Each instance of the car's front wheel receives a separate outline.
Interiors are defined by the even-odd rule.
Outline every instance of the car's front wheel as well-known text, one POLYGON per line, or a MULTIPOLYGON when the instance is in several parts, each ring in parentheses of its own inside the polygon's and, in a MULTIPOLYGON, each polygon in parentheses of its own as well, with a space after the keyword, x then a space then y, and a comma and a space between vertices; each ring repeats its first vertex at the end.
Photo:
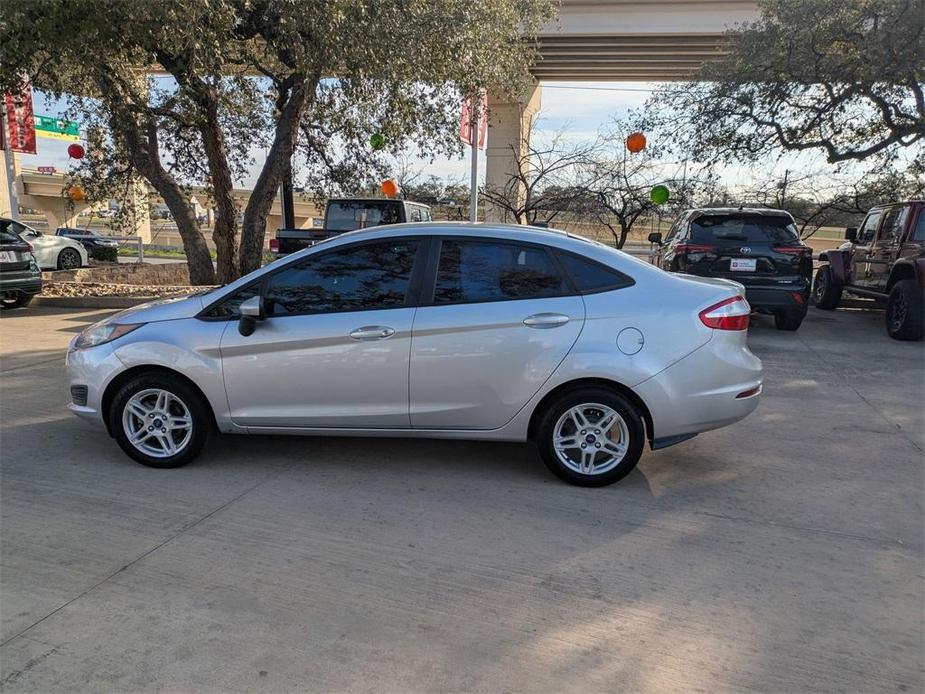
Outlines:
POLYGON ((817 270, 813 284, 812 293, 815 306, 820 309, 827 310, 832 310, 836 308, 840 301, 842 293, 842 287, 837 281, 829 265, 824 265, 817 270))
POLYGON ((618 481, 631 472, 640 458, 645 440, 645 429, 640 415, 631 403, 615 392, 606 388, 590 387, 567 392, 553 402, 541 416, 536 431, 536 440, 544 463, 556 475, 565 481, 580 486, 604 486, 618 481))
POLYGON ((154 372, 137 376, 123 385, 113 399, 109 414, 110 430, 125 453, 135 460, 150 467, 165 468, 179 467, 193 460, 200 452, 211 430, 211 419, 207 404, 197 390, 176 376, 154 372))
POLYGON ((76 249, 70 248, 66 248, 61 250, 58 256, 57 265, 59 270, 71 270, 80 268, 82 263, 80 254, 76 249))
POLYGON ((911 279, 898 281, 890 291, 886 313, 886 325, 888 333, 892 338, 899 340, 921 340, 925 331, 925 309, 922 289, 918 287, 916 281, 911 279))

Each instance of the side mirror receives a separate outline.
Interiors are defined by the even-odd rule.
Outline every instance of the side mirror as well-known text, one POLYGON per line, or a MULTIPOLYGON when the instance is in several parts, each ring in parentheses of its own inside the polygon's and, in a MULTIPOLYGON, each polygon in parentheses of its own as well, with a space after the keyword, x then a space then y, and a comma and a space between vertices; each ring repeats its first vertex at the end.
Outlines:
POLYGON ((263 320, 262 300, 260 296, 256 296, 247 299, 241 303, 239 310, 241 314, 238 329, 240 334, 245 337, 250 336, 255 331, 258 321, 263 320))
POLYGON ((845 238, 847 241, 854 242, 857 240, 857 228, 852 227, 850 228, 846 228, 845 233, 845 238))
POLYGON ((662 243, 662 234, 659 232, 653 232, 648 235, 648 241, 651 243, 661 245, 662 243))

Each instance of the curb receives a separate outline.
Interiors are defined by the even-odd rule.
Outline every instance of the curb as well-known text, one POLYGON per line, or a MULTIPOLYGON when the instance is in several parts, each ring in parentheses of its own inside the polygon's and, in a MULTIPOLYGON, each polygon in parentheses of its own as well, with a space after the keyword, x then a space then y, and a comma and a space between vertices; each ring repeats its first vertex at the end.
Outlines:
POLYGON ((115 296, 107 297, 50 297, 36 296, 31 303, 31 306, 49 308, 81 308, 104 309, 121 309, 133 307, 160 298, 155 296, 143 297, 119 297, 115 296))

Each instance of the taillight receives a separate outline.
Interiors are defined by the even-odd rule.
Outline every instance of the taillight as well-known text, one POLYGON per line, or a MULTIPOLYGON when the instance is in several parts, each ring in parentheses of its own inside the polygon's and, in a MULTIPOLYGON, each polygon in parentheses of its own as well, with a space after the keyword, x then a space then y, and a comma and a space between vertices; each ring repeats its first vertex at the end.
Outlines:
POLYGON ((32 245, 28 243, 27 242, 28 252, 32 253, 33 251, 34 253, 34 249, 32 245))
POLYGON ((705 309, 699 313, 699 318, 704 325, 712 329, 725 330, 744 330, 748 328, 751 309, 747 301, 741 296, 735 296, 713 305, 705 309))
POLYGON ((798 255, 812 255, 812 248, 808 246, 773 246, 772 250, 779 253, 798 255))
POLYGON ((711 253, 716 251, 718 247, 711 245, 682 243, 677 245, 674 250, 676 254, 703 253, 711 253))
POLYGON ((278 252, 279 250, 279 240, 276 238, 274 238, 269 241, 269 247, 272 252, 278 252))

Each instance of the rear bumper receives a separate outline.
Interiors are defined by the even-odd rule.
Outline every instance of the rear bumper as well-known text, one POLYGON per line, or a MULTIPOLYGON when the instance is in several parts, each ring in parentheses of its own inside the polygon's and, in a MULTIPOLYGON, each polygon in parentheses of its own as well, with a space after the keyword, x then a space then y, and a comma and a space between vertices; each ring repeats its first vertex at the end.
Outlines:
POLYGON ((42 284, 41 275, 28 271, 18 272, 0 274, 0 292, 18 292, 23 294, 32 295, 40 293, 42 288, 42 284))
POLYGON ((653 420, 652 442, 664 447, 680 441, 684 437, 731 424, 747 416, 759 405, 762 382, 762 366, 760 360, 747 349, 742 333, 725 334, 721 331, 714 331, 714 337, 702 347, 646 381, 636 386, 634 390, 647 405, 653 420))
POLYGON ((753 309, 763 310, 799 309, 805 312, 808 308, 808 303, 810 292, 809 286, 761 287, 751 288, 746 285, 746 298, 753 309))

